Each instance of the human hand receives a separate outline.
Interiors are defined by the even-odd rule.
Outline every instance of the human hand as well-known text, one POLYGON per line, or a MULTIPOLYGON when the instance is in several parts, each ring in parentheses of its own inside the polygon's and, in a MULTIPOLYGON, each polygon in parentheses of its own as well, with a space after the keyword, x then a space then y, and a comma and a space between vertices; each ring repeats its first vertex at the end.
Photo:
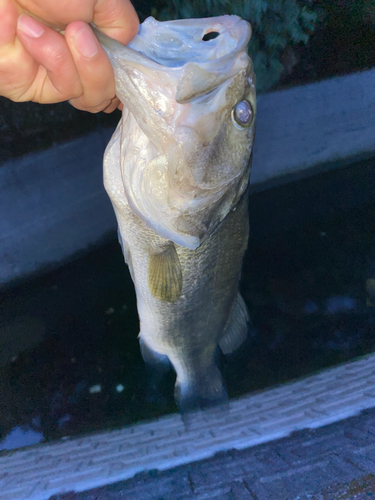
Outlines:
POLYGON ((73 106, 79 109, 94 112, 102 111, 111 112, 118 106, 119 102, 115 95, 115 85, 113 71, 108 58, 88 24, 93 21, 101 31, 124 44, 128 43, 137 33, 139 20, 130 0, 61 0, 57 3, 53 0, 0 0, 0 94, 16 102, 31 101, 42 103, 53 103, 69 100, 73 106), (65 36, 55 30, 65 30, 65 36))

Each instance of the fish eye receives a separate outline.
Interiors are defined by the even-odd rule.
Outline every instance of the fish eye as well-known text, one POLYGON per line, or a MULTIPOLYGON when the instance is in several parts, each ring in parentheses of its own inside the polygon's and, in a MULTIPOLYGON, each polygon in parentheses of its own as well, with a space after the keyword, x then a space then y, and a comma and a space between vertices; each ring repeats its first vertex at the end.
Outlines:
POLYGON ((251 125, 253 118, 253 110, 251 104, 245 99, 236 104, 232 110, 232 119, 234 124, 237 128, 241 128, 248 127, 251 125))

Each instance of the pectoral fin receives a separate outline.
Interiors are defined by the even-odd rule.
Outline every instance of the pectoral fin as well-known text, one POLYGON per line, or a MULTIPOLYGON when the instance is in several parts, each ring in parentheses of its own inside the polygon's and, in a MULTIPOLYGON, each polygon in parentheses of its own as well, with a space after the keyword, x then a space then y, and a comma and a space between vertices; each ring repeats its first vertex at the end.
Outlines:
POLYGON ((247 307, 240 293, 238 293, 235 302, 229 321, 224 334, 219 343, 220 348, 224 354, 229 354, 235 351, 247 338, 249 321, 250 319, 247 307))
POLYGON ((182 289, 182 274, 181 265, 174 244, 172 243, 161 252, 150 254, 149 258, 148 275, 148 283, 152 296, 166 302, 175 302, 180 297, 182 289))

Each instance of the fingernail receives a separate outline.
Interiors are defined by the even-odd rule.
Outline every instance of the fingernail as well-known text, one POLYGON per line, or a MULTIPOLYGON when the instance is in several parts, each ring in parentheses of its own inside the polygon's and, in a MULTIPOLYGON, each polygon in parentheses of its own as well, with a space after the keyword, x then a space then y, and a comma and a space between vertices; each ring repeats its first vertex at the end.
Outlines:
POLYGON ((98 51, 98 43, 95 38, 91 30, 88 26, 84 26, 81 30, 77 32, 76 37, 75 35, 76 46, 81 55, 85 57, 93 57, 98 51))
POLYGON ((17 28, 24 33, 29 36, 35 38, 39 37, 44 33, 44 29, 42 25, 30 17, 23 14, 18 17, 17 24, 17 28))

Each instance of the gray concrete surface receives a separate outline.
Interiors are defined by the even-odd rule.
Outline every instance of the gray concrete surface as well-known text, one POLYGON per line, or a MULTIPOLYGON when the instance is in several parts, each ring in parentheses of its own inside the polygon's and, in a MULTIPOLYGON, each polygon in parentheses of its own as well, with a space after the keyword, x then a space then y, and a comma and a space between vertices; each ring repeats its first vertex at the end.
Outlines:
POLYGON ((257 132, 254 153, 254 164, 251 176, 251 185, 262 184, 272 180, 273 184, 286 182, 289 176, 303 173, 311 175, 316 169, 340 160, 361 159, 375 153, 375 69, 335 78, 308 85, 295 87, 287 90, 267 94, 258 98, 257 132))
POLYGON ((97 243, 109 230, 114 230, 116 223, 111 204, 103 188, 102 175, 102 159, 104 148, 111 134, 96 132, 87 136, 42 152, 25 156, 2 166, 0 172, 0 286, 48 266, 55 265, 64 259, 97 243))
MULTIPOLYGON (((217 453, 232 450, 243 450, 288 436, 294 432, 306 429, 315 429, 350 417, 375 406, 375 353, 355 361, 347 363, 297 381, 230 401, 229 410, 214 409, 209 412, 191 414, 187 429, 183 424, 179 415, 173 415, 112 431, 89 435, 85 437, 41 445, 14 452, 4 452, 0 454, 0 482, 1 500, 46 500, 52 495, 72 491, 79 492, 132 478, 138 473, 156 470, 162 471, 211 457, 217 453)), ((307 461, 305 470, 302 463, 309 457, 309 440, 306 445, 302 437, 298 453, 281 446, 279 454, 264 455, 262 460, 281 464, 277 480, 265 474, 256 493, 258 500, 270 500, 275 497, 266 497, 268 491, 277 491, 284 483, 292 488, 295 479, 291 459, 296 469, 296 477, 303 471, 312 471, 312 480, 316 486, 316 474, 326 480, 336 474, 335 470, 344 470, 351 474, 355 469, 363 470, 362 463, 367 468, 367 451, 371 462, 375 447, 373 440, 365 440, 362 452, 353 455, 353 466, 345 465, 336 456, 331 463, 327 458, 314 464, 307 461)), ((203 493, 196 498, 222 498, 220 467, 198 469, 189 481, 187 475, 178 475, 174 485, 166 499, 175 498, 172 491, 176 491, 182 497, 191 495, 191 481, 195 492, 206 480, 219 494, 203 493)), ((232 481, 236 481, 245 472, 254 478, 252 469, 261 467, 262 461, 251 459, 243 471, 238 461, 228 465, 224 486, 230 491, 232 481)), ((167 475, 165 480, 161 479, 156 490, 146 481, 145 491, 123 496, 127 498, 163 498, 172 487, 167 475)), ((322 446, 335 447, 340 441, 331 437, 322 446)))
MULTIPOLYGON (((51 266, 96 243, 110 231, 115 231, 116 224, 110 204, 102 185, 102 155, 112 132, 96 132, 77 140, 37 154, 32 154, 4 164, 0 167, 0 286, 33 273, 46 266, 51 266)), ((348 162, 375 155, 375 69, 346 76, 264 95, 259 98, 257 121, 257 133, 251 182, 253 190, 265 189, 270 185, 286 182, 299 175, 310 175, 317 170, 327 168, 342 161, 348 162)))
POLYGON ((138 474, 130 480, 76 494, 71 492, 54 496, 52 500, 138 500, 289 500, 367 500, 375 495, 375 408, 358 416, 318 429, 299 431, 289 437, 242 450, 232 450, 217 454, 211 458, 174 468, 167 471, 152 471, 138 474))

